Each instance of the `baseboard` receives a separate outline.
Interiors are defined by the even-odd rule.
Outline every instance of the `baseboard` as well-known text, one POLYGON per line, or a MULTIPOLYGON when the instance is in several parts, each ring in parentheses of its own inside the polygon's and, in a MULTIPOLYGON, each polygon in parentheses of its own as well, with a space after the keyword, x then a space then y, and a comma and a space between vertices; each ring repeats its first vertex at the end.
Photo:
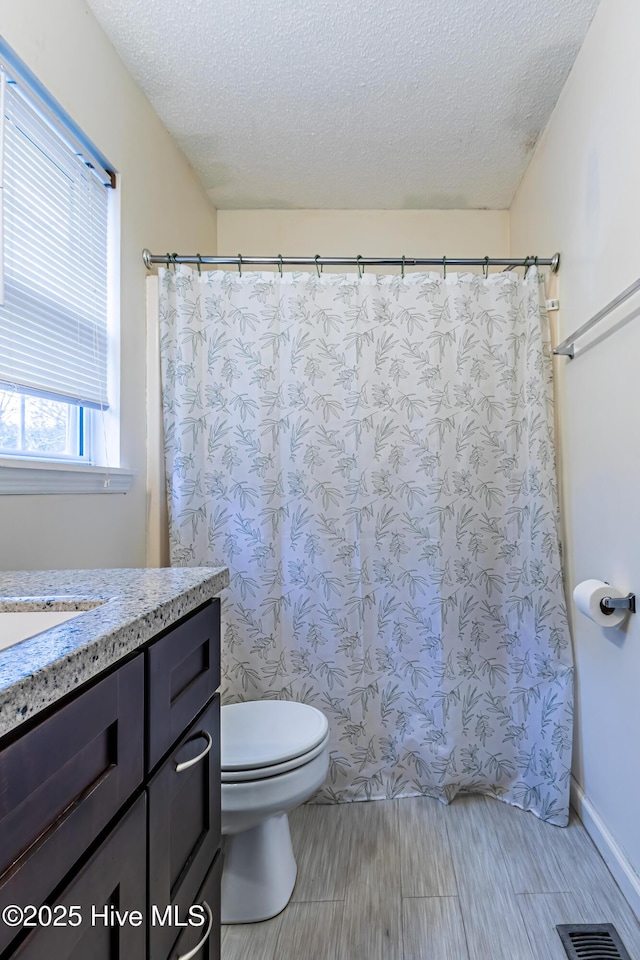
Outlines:
POLYGON ((571 781, 571 803, 600 853, 630 906, 640 920, 640 878, 610 833, 607 827, 577 781, 572 776, 571 781))

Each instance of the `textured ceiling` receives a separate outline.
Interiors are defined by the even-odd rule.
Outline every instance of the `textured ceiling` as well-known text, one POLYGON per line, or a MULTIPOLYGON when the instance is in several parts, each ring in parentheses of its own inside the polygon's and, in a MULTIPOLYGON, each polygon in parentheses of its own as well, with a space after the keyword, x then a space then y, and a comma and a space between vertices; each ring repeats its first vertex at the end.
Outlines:
POLYGON ((504 208, 508 207, 583 40, 599 0, 437 0, 161 0, 87 0, 128 67, 194 167, 218 208, 504 208))

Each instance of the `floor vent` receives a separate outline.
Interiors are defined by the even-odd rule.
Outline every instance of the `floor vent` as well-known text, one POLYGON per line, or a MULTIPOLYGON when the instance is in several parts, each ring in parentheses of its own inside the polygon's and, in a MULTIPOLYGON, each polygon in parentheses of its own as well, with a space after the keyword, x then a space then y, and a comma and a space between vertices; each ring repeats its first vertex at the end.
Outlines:
POLYGON ((557 930, 569 960, 631 960, 613 924, 566 924, 557 926, 557 930))

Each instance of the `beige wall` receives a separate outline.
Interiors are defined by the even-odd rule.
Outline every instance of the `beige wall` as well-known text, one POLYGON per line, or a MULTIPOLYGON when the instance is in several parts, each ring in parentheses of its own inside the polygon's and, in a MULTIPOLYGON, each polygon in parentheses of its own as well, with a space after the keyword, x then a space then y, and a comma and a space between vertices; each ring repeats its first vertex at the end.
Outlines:
POLYGON ((133 489, 126 495, 0 497, 0 566, 4 568, 39 568, 135 566, 145 564, 147 523, 145 382, 146 378, 145 273, 140 254, 145 245, 155 251, 215 248, 216 214, 186 161, 125 68, 89 10, 81 0, 0 0, 0 29, 5 39, 117 169, 121 177, 121 464, 137 471, 133 489))
POLYGON ((467 257, 491 255, 509 256, 509 211, 367 210, 219 210, 218 215, 218 250, 220 254, 276 254, 302 256, 319 254, 377 256, 412 256, 439 257, 443 255, 467 257))
MULTIPOLYGON (((635 118, 640 95, 640 6, 636 0, 602 0, 584 45, 510 211, 513 254, 560 248, 563 258, 559 281, 560 337, 570 333, 640 275, 640 125, 635 118)), ((598 342, 571 361, 560 360, 557 377, 563 483, 567 585, 569 598, 575 583, 592 576, 640 592, 640 406, 638 388, 640 348, 640 322, 618 323, 640 306, 638 295, 598 329, 598 342)), ((640 616, 631 617, 626 630, 604 631, 577 613, 572 617, 577 664, 577 730, 574 775, 587 800, 582 806, 596 833, 609 834, 609 850, 618 845, 626 877, 617 876, 640 907, 640 817, 637 810, 640 787, 640 616)))

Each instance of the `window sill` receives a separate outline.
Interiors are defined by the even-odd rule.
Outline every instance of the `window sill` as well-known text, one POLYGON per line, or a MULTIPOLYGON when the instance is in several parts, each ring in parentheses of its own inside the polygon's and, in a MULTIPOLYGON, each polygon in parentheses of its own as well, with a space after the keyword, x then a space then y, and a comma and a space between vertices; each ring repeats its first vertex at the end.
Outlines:
POLYGON ((0 457, 0 495, 84 494, 124 494, 131 488, 134 477, 133 471, 121 468, 109 468, 108 473, 106 467, 77 464, 0 457))

